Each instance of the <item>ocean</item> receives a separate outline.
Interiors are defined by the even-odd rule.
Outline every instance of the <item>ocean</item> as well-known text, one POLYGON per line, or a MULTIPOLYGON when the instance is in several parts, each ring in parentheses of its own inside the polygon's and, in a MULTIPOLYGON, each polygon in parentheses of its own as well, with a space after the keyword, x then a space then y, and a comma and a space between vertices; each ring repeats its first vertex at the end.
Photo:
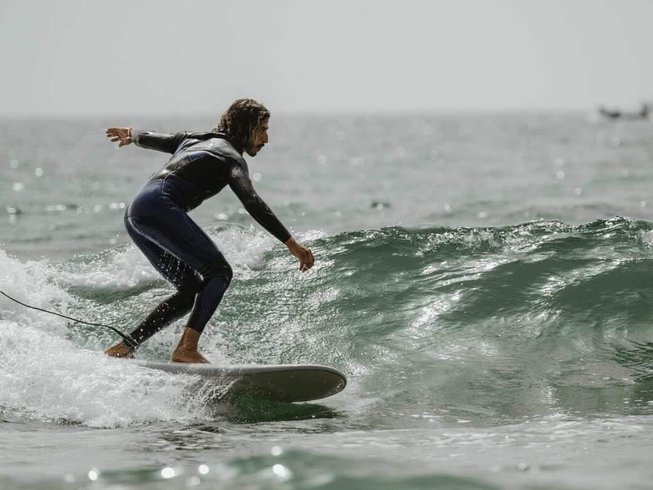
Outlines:
MULTIPOLYGON (((257 190, 298 239, 314 250, 316 266, 303 275, 284 246, 258 227, 228 188, 191 213, 231 263, 236 277, 201 339, 201 351, 215 364, 319 363, 342 369, 350 381, 343 393, 315 402, 293 404, 221 399, 194 378, 151 370, 104 356, 102 350, 118 340, 114 332, 23 307, 0 295, 0 486, 3 490, 146 489, 653 489, 653 123, 648 121, 605 121, 589 113, 524 112, 375 115, 274 115, 270 122, 270 143, 248 165, 257 190)), ((144 181, 168 159, 165 154, 130 146, 119 149, 103 137, 106 126, 130 126, 161 131, 204 130, 214 127, 214 116, 196 116, 0 120, 0 289, 25 303, 91 322, 109 324, 128 331, 171 291, 127 237, 122 221, 124 209, 144 181)), ((137 353, 140 359, 167 360, 183 328, 182 320, 151 338, 137 353)))

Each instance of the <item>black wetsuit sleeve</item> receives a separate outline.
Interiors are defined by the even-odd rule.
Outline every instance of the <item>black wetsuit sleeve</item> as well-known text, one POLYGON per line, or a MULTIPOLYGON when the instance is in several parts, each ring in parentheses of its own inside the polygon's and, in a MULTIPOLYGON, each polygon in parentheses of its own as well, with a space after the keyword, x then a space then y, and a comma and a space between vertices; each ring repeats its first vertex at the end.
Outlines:
POLYGON ((265 229, 279 240, 284 243, 291 237, 290 233, 256 192, 254 188, 246 168, 236 165, 230 171, 228 181, 230 187, 240 200, 249 214, 265 229))
POLYGON ((158 133, 150 131, 143 131, 132 128, 131 134, 132 142, 136 144, 137 146, 148 149, 152 149, 164 152, 174 154, 182 142, 187 138, 188 134, 187 132, 180 132, 172 134, 166 133, 158 133))

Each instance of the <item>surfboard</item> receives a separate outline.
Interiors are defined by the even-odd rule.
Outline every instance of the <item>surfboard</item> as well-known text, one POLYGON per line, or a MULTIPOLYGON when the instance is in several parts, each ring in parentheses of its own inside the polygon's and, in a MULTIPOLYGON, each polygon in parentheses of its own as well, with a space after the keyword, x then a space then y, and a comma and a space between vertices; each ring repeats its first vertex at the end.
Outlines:
POLYGON ((211 380, 225 384, 230 383, 228 394, 232 396, 237 395, 247 395, 274 401, 291 402, 307 401, 325 398, 340 392, 345 388, 347 381, 345 375, 337 369, 328 366, 307 364, 249 365, 218 366, 211 364, 191 364, 137 360, 138 364, 148 368, 161 370, 173 373, 199 376, 204 379, 211 380))

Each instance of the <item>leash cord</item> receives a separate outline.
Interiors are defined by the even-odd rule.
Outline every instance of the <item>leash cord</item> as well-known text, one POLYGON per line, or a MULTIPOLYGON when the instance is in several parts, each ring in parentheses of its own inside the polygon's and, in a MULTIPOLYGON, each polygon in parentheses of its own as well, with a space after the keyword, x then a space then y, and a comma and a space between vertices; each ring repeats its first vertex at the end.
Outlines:
POLYGON ((54 315, 70 320, 74 322, 89 325, 102 327, 110 329, 120 336, 128 347, 131 349, 137 348, 138 344, 131 336, 122 332, 118 329, 112 326, 98 323, 89 322, 71 317, 57 312, 51 311, 31 305, 22 302, 12 297, 0 289, 0 293, 12 301, 28 308, 54 315))

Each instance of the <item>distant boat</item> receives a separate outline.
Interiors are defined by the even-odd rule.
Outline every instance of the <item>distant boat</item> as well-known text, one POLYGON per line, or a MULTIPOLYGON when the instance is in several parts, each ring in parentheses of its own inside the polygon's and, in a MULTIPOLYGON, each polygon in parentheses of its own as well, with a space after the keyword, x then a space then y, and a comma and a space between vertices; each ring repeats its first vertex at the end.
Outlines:
POLYGON ((602 106, 598 107, 598 112, 604 117, 610 119, 618 119, 639 120, 648 119, 649 113, 649 104, 643 103, 639 111, 635 112, 629 112, 616 109, 609 109, 602 106))

